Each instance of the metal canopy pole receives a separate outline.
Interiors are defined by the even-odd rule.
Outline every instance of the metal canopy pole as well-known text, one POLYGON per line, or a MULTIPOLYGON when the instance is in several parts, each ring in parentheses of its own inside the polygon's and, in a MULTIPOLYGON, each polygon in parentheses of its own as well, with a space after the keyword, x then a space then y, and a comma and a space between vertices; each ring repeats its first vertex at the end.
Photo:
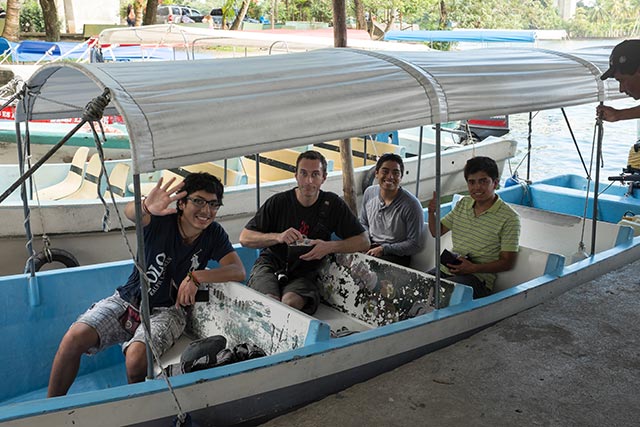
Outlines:
POLYGON ((436 309, 440 309, 440 288, 441 276, 440 265, 441 241, 441 208, 440 204, 441 186, 441 124, 437 123, 435 128, 436 132, 436 150, 435 155, 436 159, 435 170, 436 174, 435 178, 436 196, 436 210, 435 219, 436 217, 435 232, 436 236, 435 241, 435 258, 436 272, 435 276, 436 280, 435 301, 436 309))
POLYGON ((153 379, 154 375, 153 370, 153 355, 149 344, 150 338, 150 325, 149 288, 148 279, 146 275, 147 270, 144 246, 144 232, 142 224, 142 219, 143 215, 142 208, 142 200, 140 186, 140 177, 138 173, 133 175, 134 194, 137 249, 137 264, 139 268, 138 272, 141 291, 140 309, 145 330, 145 340, 147 364, 147 379, 153 379))
POLYGON ((417 169, 416 178, 416 182, 415 195, 419 200, 419 188, 421 173, 421 160, 423 144, 423 126, 420 126, 419 136, 418 155, 417 169))
MULTIPOLYGON (((596 235, 598 212, 598 200, 599 186, 600 168, 602 153, 603 127, 602 119, 599 115, 596 120, 597 136, 596 159, 596 164, 594 188, 594 199, 592 215, 592 225, 591 248, 591 256, 595 255, 596 235)), ((600 102, 601 107, 604 102, 600 102)))
POLYGON ((533 117, 532 112, 529 112, 528 130, 527 143, 528 141, 527 152, 527 173, 526 178, 527 182, 530 182, 530 173, 531 153, 532 145, 531 141, 532 131, 532 121, 533 117))
MULTIPOLYGON (((27 242, 26 246, 28 257, 27 265, 25 265, 25 273, 30 270, 30 275, 33 279, 35 275, 35 252, 33 249, 33 237, 30 220, 30 209, 28 204, 28 200, 25 181, 21 182, 21 197, 23 204, 24 219, 25 217, 24 225, 27 242)), ((24 174, 24 169, 26 160, 23 155, 23 143, 21 135, 20 122, 15 122, 16 132, 16 137, 19 171, 21 175, 24 174)))
POLYGON ((260 155, 258 152, 256 155, 256 184, 255 182, 256 188, 256 210, 257 212, 260 208, 260 155))

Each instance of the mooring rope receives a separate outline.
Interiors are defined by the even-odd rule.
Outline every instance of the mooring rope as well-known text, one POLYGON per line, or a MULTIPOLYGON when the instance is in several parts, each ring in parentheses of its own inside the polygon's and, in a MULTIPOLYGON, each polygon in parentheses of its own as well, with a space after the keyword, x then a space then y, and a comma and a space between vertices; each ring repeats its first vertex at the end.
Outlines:
MULTIPOLYGON (((91 129, 98 154, 100 159, 101 167, 100 173, 98 179, 98 195, 105 209, 105 214, 103 218, 103 230, 108 232, 109 210, 107 203, 103 197, 100 190, 100 183, 103 176, 106 181, 106 188, 110 189, 111 185, 109 177, 106 169, 103 145, 106 141, 104 130, 100 121, 102 117, 104 110, 110 101, 110 96, 107 90, 101 96, 97 97, 86 106, 82 117, 87 120, 91 129), (102 136, 102 140, 95 127, 95 121, 99 124, 102 136)), ((151 351, 153 358, 161 370, 161 375, 164 379, 175 403, 178 411, 177 419, 180 424, 184 423, 188 415, 184 412, 166 371, 162 364, 156 348, 153 344, 150 331, 147 327, 147 322, 144 321, 139 325, 145 328, 148 346, 151 351)), ((149 288, 148 277, 137 260, 126 233, 124 222, 113 192, 109 190, 111 201, 113 204, 119 224, 121 234, 135 267, 138 271, 140 279, 146 281, 149 288)), ((140 316, 143 317, 143 311, 139 310, 140 316)))

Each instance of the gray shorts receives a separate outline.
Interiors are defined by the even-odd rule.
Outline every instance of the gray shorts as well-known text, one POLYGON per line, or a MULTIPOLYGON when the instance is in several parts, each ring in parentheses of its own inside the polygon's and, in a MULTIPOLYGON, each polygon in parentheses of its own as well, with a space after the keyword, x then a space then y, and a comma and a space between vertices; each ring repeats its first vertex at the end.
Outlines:
POLYGON ((279 284, 276 274, 276 268, 267 261, 262 258, 257 259, 251 271, 249 279, 247 283, 248 286, 261 292, 261 293, 274 295, 280 298, 287 292, 293 292, 299 295, 305 299, 305 305, 302 311, 308 314, 313 314, 317 309, 319 301, 319 293, 317 283, 313 278, 317 275, 313 272, 305 276, 292 279, 283 285, 279 284))
MULTIPOLYGON (((122 344, 123 353, 132 342, 145 342, 145 331, 142 325, 137 328, 133 334, 124 329, 120 322, 120 318, 125 312, 129 304, 121 298, 117 290, 113 295, 95 303, 84 313, 77 318, 76 323, 83 323, 96 330, 100 341, 98 346, 89 349, 88 354, 95 354, 114 344, 122 344)), ((170 307, 158 307, 153 309, 150 317, 151 333, 151 342, 160 356, 167 351, 183 333, 186 323, 186 311, 182 308, 170 307)))

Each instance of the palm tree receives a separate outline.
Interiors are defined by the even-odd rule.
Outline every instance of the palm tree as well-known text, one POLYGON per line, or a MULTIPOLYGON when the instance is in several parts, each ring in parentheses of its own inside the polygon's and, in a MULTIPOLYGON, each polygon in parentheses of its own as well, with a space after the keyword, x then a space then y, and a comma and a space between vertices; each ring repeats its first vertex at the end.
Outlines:
POLYGON ((42 9, 45 27, 46 39, 48 41, 56 42, 60 40, 60 29, 58 21, 57 9, 56 7, 55 0, 39 0, 42 9))
POLYGON ((7 7, 5 21, 5 25, 1 36, 10 41, 16 42, 19 41, 19 35, 20 31, 19 24, 19 19, 21 3, 20 0, 7 0, 7 7))

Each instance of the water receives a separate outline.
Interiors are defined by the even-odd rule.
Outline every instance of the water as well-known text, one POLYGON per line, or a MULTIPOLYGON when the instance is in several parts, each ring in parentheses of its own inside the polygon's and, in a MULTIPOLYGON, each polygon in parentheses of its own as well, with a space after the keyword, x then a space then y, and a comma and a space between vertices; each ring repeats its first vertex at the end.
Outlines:
MULTIPOLYGON (((561 111, 557 109, 538 112, 533 118, 532 129, 531 179, 535 181, 554 175, 570 173, 587 176, 561 111)), ((600 171, 600 182, 606 182, 608 176, 620 174, 622 168, 627 165, 629 149, 638 139, 638 120, 630 120, 612 123, 604 122, 603 152, 603 167, 600 171)), ((592 143, 594 143, 595 111, 597 103, 565 108, 570 124, 587 167, 591 167, 592 143)), ((517 156, 509 162, 513 171, 526 153, 528 128, 528 114, 510 115, 511 136, 518 141, 517 156)), ((539 41, 538 47, 562 51, 591 46, 605 45, 610 46, 617 44, 620 40, 567 40, 565 41, 539 41)), ((627 108, 638 104, 632 98, 604 103, 615 108, 627 108)), ((526 160, 518 170, 520 177, 526 177, 526 160)), ((509 165, 505 165, 503 179, 510 176, 509 165)), ((591 175, 595 178, 595 164, 591 168, 591 175)), ((592 160, 595 163, 595 152, 592 160)))
MULTIPOLYGON (((530 179, 537 180, 556 175, 569 173, 587 176, 564 118, 560 110, 548 110, 535 113, 532 122, 532 146, 530 179)), ((637 119, 612 123, 604 122, 603 147, 602 151, 603 167, 600 171, 601 182, 606 181, 607 176, 618 175, 627 164, 629 150, 638 138, 637 119)), ((594 143, 595 113, 596 103, 567 108, 565 110, 582 156, 591 175, 595 178, 595 151, 593 155, 593 164, 591 168, 592 147, 594 143)), ((518 141, 517 155, 505 167, 503 178, 509 177, 526 154, 529 114, 518 114, 510 116, 511 137, 518 141)), ((626 99, 605 104, 618 108, 626 108, 636 104, 632 99, 626 99)), ((526 178, 526 159, 517 170, 521 178, 526 178)))

